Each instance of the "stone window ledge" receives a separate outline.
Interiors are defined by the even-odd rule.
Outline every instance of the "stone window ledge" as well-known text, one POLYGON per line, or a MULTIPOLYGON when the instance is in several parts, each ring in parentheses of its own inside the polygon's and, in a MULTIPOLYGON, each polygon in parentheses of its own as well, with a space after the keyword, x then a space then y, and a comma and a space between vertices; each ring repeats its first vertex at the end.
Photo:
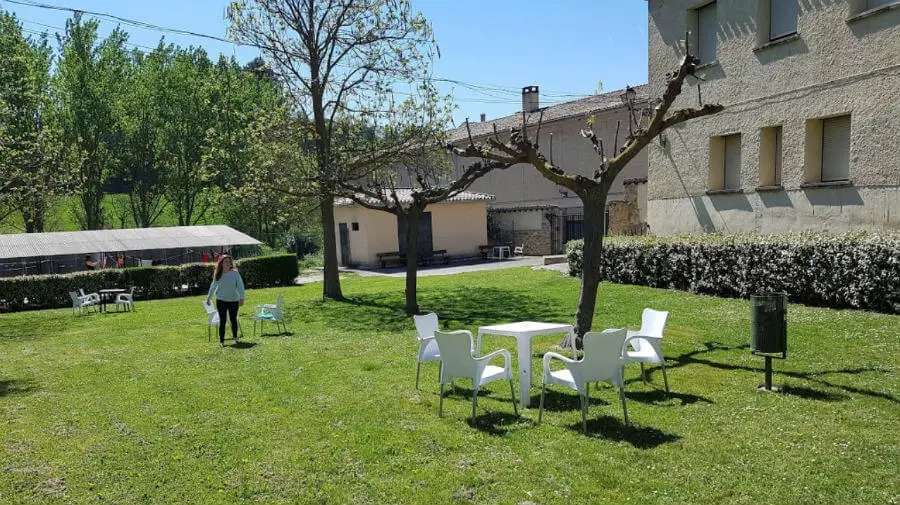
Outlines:
POLYGON ((853 186, 852 181, 848 180, 843 180, 839 181, 834 181, 812 182, 806 182, 801 184, 800 186, 802 189, 815 188, 822 188, 845 187, 849 187, 853 186))
POLYGON ((857 13, 846 20, 847 23, 851 23, 855 21, 859 20, 885 12, 896 8, 900 8, 900 0, 899 0, 892 3, 857 13))
POLYGON ((755 189, 756 192, 764 192, 783 191, 784 189, 783 185, 777 184, 779 185, 767 185, 757 186, 755 189))
POLYGON ((758 52, 777 45, 794 41, 799 39, 800 37, 799 33, 795 33, 772 40, 758 46, 753 49, 754 52, 758 52))
POLYGON ((736 194, 740 194, 744 193, 744 190, 739 188, 740 189, 710 189, 705 192, 706 195, 715 195, 736 194))

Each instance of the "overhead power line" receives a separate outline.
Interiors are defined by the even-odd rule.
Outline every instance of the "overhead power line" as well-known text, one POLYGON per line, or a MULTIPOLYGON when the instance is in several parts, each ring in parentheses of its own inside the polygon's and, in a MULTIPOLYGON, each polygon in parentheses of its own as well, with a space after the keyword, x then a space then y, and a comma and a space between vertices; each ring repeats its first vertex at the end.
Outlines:
MULTIPOLYGON (((12 4, 64 12, 87 14, 98 18, 105 19, 140 28, 167 33, 201 38, 243 47, 252 47, 258 49, 264 49, 256 45, 239 42, 218 36, 177 28, 167 27, 148 22, 90 10, 48 4, 34 0, 0 0, 0 4, 4 1, 12 4)), ((517 103, 521 90, 521 86, 510 86, 469 82, 443 77, 430 77, 430 81, 457 85, 488 97, 479 103, 517 103)), ((575 99, 588 97, 590 94, 545 91, 541 93, 542 97, 562 99, 575 99)), ((32 23, 60 30, 64 29, 33 22, 32 23)), ((153 50, 149 47, 129 44, 136 47, 153 50)), ((568 100, 550 100, 550 102, 559 102, 568 100)))

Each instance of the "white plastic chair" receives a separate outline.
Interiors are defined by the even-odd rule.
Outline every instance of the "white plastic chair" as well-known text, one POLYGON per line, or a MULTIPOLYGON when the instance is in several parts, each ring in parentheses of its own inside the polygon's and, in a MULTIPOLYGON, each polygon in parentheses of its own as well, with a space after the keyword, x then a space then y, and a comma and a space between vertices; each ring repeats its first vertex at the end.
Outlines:
POLYGON ((601 332, 587 332, 583 338, 583 356, 581 360, 575 360, 553 352, 546 353, 543 358, 543 381, 540 400, 538 422, 541 422, 546 386, 551 383, 577 390, 581 400, 582 420, 583 432, 587 432, 586 419, 589 406, 590 382, 604 381, 618 388, 625 424, 629 423, 624 392, 621 351, 626 338, 626 329, 608 329, 601 332), (555 371, 550 370, 551 359, 562 361, 566 368, 555 371))
POLYGON ((416 328, 419 347, 417 358, 416 381, 416 390, 419 386, 420 367, 423 362, 432 362, 437 361, 439 364, 439 380, 440 378, 442 364, 439 349, 433 334, 439 329, 438 316, 434 313, 422 315, 414 315, 413 318, 416 328))
POLYGON ((219 324, 219 315, 216 307, 211 303, 208 304, 204 301, 202 302, 208 317, 208 341, 211 341, 211 336, 212 328, 215 327, 217 328, 219 324))
POLYGON ((504 379, 509 380, 511 396, 515 413, 518 417, 515 394, 512 381, 511 358, 509 351, 503 349, 492 352, 482 357, 475 356, 472 333, 466 330, 459 330, 451 332, 434 331, 434 336, 437 342, 442 361, 440 387, 439 416, 442 416, 442 409, 445 384, 457 378, 466 378, 472 380, 473 385, 472 414, 474 420, 477 404, 477 395, 480 387, 493 381, 504 379), (502 356, 504 360, 504 366, 500 367, 488 364, 496 356, 502 356))
POLYGON ((288 331, 285 323, 283 309, 282 311, 284 294, 279 294, 276 299, 276 304, 267 304, 257 305, 254 310, 254 314, 253 318, 254 322, 253 334, 255 337, 256 331, 256 323, 260 322, 260 333, 263 333, 264 322, 268 321, 275 322, 277 330, 282 331, 279 325, 283 326, 285 334, 288 331))
POLYGON ((92 306, 96 306, 94 302, 86 297, 81 297, 77 292, 71 291, 73 292, 69 292, 72 303, 73 313, 79 312, 83 312, 88 309, 92 306))
POLYGON ((80 297, 86 299, 90 301, 94 304, 99 304, 101 300, 99 293, 92 293, 86 294, 83 289, 79 289, 80 297))
POLYGON ((627 331, 627 337, 622 349, 622 359, 623 365, 632 362, 639 362, 641 366, 641 374, 645 381, 646 377, 644 371, 644 363, 661 364, 666 393, 669 394, 669 389, 666 372, 665 361, 661 346, 664 328, 667 320, 668 312, 645 308, 642 314, 642 325, 640 331, 627 331), (630 345, 632 350, 627 349, 630 345))
POLYGON ((119 310, 119 305, 121 305, 127 310, 134 310, 134 302, 133 298, 134 292, 134 286, 132 286, 130 292, 126 293, 119 293, 115 299, 116 309, 119 310))
POLYGON ((522 256, 524 253, 524 244, 515 247, 513 253, 514 256, 522 256))

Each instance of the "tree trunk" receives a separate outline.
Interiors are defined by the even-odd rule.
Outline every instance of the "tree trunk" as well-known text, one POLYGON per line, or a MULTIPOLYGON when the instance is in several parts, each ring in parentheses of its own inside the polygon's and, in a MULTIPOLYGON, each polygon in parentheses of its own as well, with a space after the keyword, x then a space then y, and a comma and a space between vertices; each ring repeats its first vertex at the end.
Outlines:
POLYGON ((417 278, 418 256, 418 241, 420 220, 424 210, 412 205, 406 217, 406 224, 407 228, 406 241, 407 259, 406 272, 405 307, 407 315, 414 315, 419 313, 417 301, 417 278))
POLYGON ((320 198, 320 203, 323 238, 323 257, 324 269, 323 298, 328 298, 338 300, 343 300, 339 277, 337 247, 335 235, 335 228, 334 209, 333 207, 334 199, 332 194, 323 195, 320 198))
MULTIPOLYGON (((583 214, 584 218, 583 225, 584 233, 582 282, 575 321, 576 346, 581 349, 581 340, 585 333, 591 330, 593 320, 598 288, 601 277, 600 267, 602 260, 603 239, 605 228, 605 212, 606 192, 598 189, 589 192, 583 197, 584 209, 583 214)), ((563 345, 569 344, 564 341, 563 345)))

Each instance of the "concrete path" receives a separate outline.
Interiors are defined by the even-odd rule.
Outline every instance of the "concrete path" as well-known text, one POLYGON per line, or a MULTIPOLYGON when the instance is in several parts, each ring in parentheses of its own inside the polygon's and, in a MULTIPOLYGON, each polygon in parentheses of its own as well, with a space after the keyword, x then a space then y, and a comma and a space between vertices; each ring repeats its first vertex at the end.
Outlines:
MULTIPOLYGON (((543 265, 543 258, 539 256, 521 256, 503 260, 476 261, 471 263, 420 267, 416 275, 420 277, 439 275, 452 275, 461 273, 523 267, 531 267, 535 269, 544 269, 563 272, 567 271, 567 264, 543 265)), ((341 268, 340 273, 350 273, 365 277, 370 276, 396 277, 405 278, 406 273, 404 268, 372 269, 357 269, 341 268)), ((303 274, 295 279, 295 284, 305 284, 323 281, 323 275, 320 268, 303 274)))

